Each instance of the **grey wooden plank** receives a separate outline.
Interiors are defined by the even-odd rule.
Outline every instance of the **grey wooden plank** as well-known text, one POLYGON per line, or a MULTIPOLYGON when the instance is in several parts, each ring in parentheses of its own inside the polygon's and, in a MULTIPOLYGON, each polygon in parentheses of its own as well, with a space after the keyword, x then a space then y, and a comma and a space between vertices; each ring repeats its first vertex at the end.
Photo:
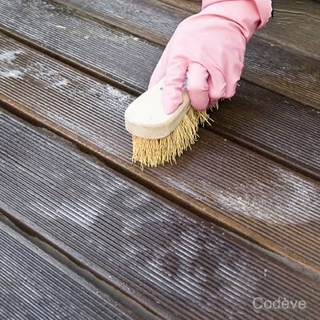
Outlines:
POLYGON ((150 71, 156 63, 157 59, 161 56, 162 50, 155 46, 133 36, 104 26, 89 19, 85 19, 71 13, 66 9, 62 9, 46 2, 33 0, 20 2, 13 2, 8 5, 8 1, 0 0, 0 26, 11 29, 30 39, 41 48, 48 48, 59 55, 65 56, 67 61, 71 61, 75 62, 87 71, 92 68, 95 73, 124 85, 130 90, 143 91, 147 86, 150 75, 150 71))
POLYGON ((119 25, 120 28, 143 37, 144 37, 152 42, 164 43, 173 32, 179 22, 191 15, 191 14, 170 5, 167 5, 157 0, 136 0, 130 1, 116 0, 111 2, 104 0, 94 0, 89 3, 83 0, 55 0, 50 2, 54 4, 61 4, 69 9, 85 15, 88 17, 94 17, 99 20, 103 19, 106 23, 119 25))
MULTIPOLYGON (((270 19, 267 27, 257 31, 254 36, 266 38, 273 42, 282 44, 285 47, 300 51, 304 54, 315 58, 319 60, 320 56, 319 32, 320 14, 320 5, 314 0, 279 0, 273 1, 274 13, 274 18, 270 19)), ((167 4, 189 12, 192 14, 199 12, 201 9, 201 2, 196 2, 185 0, 176 1, 174 0, 162 0, 160 1, 167 4)), ((79 6, 79 1, 71 0, 56 0, 60 2, 72 3, 76 6, 79 6)), ((92 3, 83 9, 87 11, 94 7, 94 3, 92 3)))
POLYGON ((275 8, 276 12, 286 12, 298 15, 297 20, 298 22, 299 16, 308 16, 313 18, 320 19, 320 7, 319 3, 315 0, 306 1, 302 0, 279 0, 275 2, 275 8))
POLYGON ((1 130, 0 135, 0 206, 5 213, 52 243, 92 272, 96 273, 164 318, 171 319, 251 319, 255 318, 264 319, 315 319, 318 315, 320 296, 319 277, 315 274, 309 274, 278 257, 254 248, 246 242, 168 202, 153 193, 83 156, 73 149, 53 137, 2 113, 0 117, 1 130), (303 300, 304 308, 274 309, 260 308, 261 300, 255 300, 258 308, 254 308, 253 300, 260 297, 264 300, 287 299, 294 302, 303 300))
POLYGON ((41 319, 60 320, 100 320, 115 319, 128 320, 141 319, 141 314, 135 315, 133 310, 126 309, 121 303, 102 292, 85 280, 50 256, 0 221, 0 318, 7 320, 41 319))
MULTIPOLYGON (((320 44, 318 40, 320 36, 320 21, 319 17, 316 13, 315 16, 311 16, 302 12, 294 12, 295 5, 291 5, 289 1, 287 1, 285 10, 279 10, 275 11, 275 17, 269 22, 267 27, 256 33, 259 36, 281 45, 289 49, 298 51, 305 55, 312 57, 318 61, 318 69, 320 64, 320 44)), ((315 12, 320 12, 319 7, 320 6, 311 0, 309 1, 304 1, 306 9, 311 7, 315 12)))
MULTIPOLYGON (((242 142, 258 151, 287 164, 312 177, 319 178, 319 148, 316 137, 318 117, 317 113, 290 100, 266 91, 256 86, 241 81, 241 85, 245 90, 239 89, 238 94, 231 104, 235 113, 233 119, 242 119, 241 126, 249 129, 236 131, 235 123, 233 127, 235 132, 232 138, 243 137, 242 142), (261 130, 256 127, 256 123, 252 116, 256 117, 250 109, 261 105, 263 100, 263 107, 257 116, 261 119, 265 117, 266 126, 261 130), (272 116, 278 109, 287 111, 277 118, 272 116), (303 136, 297 138, 296 127, 301 128, 300 132, 303 136), (282 127, 289 128, 287 132, 280 131, 282 127), (247 110, 246 117, 242 115, 243 110, 247 110), (309 142, 306 149, 305 137, 309 142), (314 125, 312 127, 307 124, 311 121, 314 125), (311 142, 313 146, 310 158, 311 142), (244 102, 247 107, 241 108, 244 102), (276 137, 269 138, 277 133, 276 137), (292 148, 298 149, 296 153, 292 148), (272 122, 267 120, 272 117, 272 122)), ((110 79, 116 79, 120 84, 125 83, 130 90, 134 88, 139 92, 145 90, 152 70, 161 53, 160 49, 120 33, 114 33, 93 22, 91 23, 78 17, 69 16, 68 12, 61 11, 50 7, 56 20, 56 24, 48 23, 53 16, 48 15, 48 21, 42 21, 45 30, 59 30, 55 35, 55 43, 62 51, 66 49, 63 42, 68 41, 69 51, 82 61, 81 66, 87 62, 89 70, 95 66, 93 71, 103 75, 108 74, 110 79), (85 38, 89 31, 95 35, 92 40, 85 38), (79 49, 79 43, 91 40, 88 44, 79 49), (68 38, 70 33, 74 34, 70 45, 68 38), (68 32, 62 28, 52 27, 53 25, 67 27, 68 32), (107 37, 109 45, 105 47, 105 42, 103 37, 107 37), (87 51, 88 46, 96 49, 94 51, 87 51), (123 51, 122 55, 117 54, 117 50, 123 51), (84 30, 80 29, 83 22, 84 30), (124 57, 128 51, 128 55, 124 57)), ((281 76, 287 75, 286 80, 281 83, 286 87, 291 88, 293 80, 298 78, 299 90, 292 90, 293 98, 311 104, 319 104, 320 90, 316 90, 320 83, 320 70, 314 67, 313 59, 305 58, 304 64, 283 62, 283 57, 288 55, 275 45, 272 49, 278 52, 274 59, 277 64, 283 64, 286 74, 283 69, 277 70, 267 67, 261 67, 265 55, 252 55, 253 51, 248 52, 254 62, 246 73, 259 85, 267 79, 271 90, 277 91, 278 82, 273 79, 272 73, 281 76), (274 70, 264 79, 265 70, 274 70)), ((228 119, 223 123, 223 112, 216 115, 222 129, 218 132, 230 137, 228 119)), ((36 37, 40 37, 45 43, 51 42, 53 37, 41 29, 36 37)), ((269 42, 260 42, 259 47, 260 52, 267 52, 270 47, 269 42)), ((34 10, 40 10, 36 5, 34 10)))
POLYGON ((1 66, 8 77, 0 79, 1 100, 10 109, 34 120, 75 142, 86 150, 102 157, 104 161, 186 207, 190 208, 199 214, 208 216, 251 239, 259 244, 318 270, 320 259, 319 218, 318 213, 320 188, 318 183, 263 157, 258 155, 206 130, 200 130, 200 139, 195 146, 180 159, 177 166, 169 166, 141 172, 139 167, 131 165, 131 137, 124 129, 124 110, 134 97, 110 86, 80 73, 73 69, 34 51, 8 38, 4 38, 0 42, 7 57, 12 57, 9 62, 2 62, 1 66))
MULTIPOLYGON (((250 81, 274 91, 283 94, 300 102, 319 108, 320 76, 319 60, 320 42, 315 39, 319 39, 320 20, 302 14, 298 15, 294 13, 281 11, 277 13, 276 18, 272 19, 267 27, 257 32, 250 41, 247 50, 244 71, 242 75, 243 79, 250 81)), ((89 3, 84 0, 55 0, 55 2, 74 8, 90 17, 94 17, 102 22, 107 22, 113 25, 164 46, 180 22, 191 14, 178 9, 174 9, 170 6, 162 4, 157 1, 149 1, 147 5, 145 0, 133 1, 116 0, 118 1, 96 0, 89 3), (145 18, 151 15, 152 19, 145 18), (140 19, 141 15, 145 19, 140 19)), ((312 7, 317 6, 310 1, 312 7)), ((310 3, 305 5, 310 8, 310 3)))
MULTIPOLYGON (((238 94, 232 101, 222 102, 220 110, 213 115, 215 123, 210 129, 280 161, 316 179, 320 179, 320 143, 317 138, 320 128, 320 115, 319 111, 308 108, 270 92, 247 83, 243 81, 238 89, 238 94)), ((84 77, 75 72, 71 72, 41 55, 33 52, 2 35, 0 39, 0 48, 3 58, 0 64, 3 71, 2 82, 3 88, 2 93, 8 98, 13 99, 24 105, 33 106, 32 99, 26 104, 25 100, 28 96, 25 91, 33 92, 46 89, 48 96, 44 96, 44 107, 50 98, 55 103, 56 113, 51 106, 44 113, 55 113, 54 118, 60 117, 57 113, 70 113, 68 109, 60 109, 59 105, 55 101, 61 93, 67 94, 70 101, 79 95, 85 99, 90 100, 99 105, 106 99, 115 99, 115 108, 120 102, 123 109, 135 98, 121 93, 108 86, 104 86, 97 82, 93 82, 85 86, 86 90, 81 90, 84 77), (12 79, 14 82, 8 82, 8 78, 16 73, 21 75, 20 79, 12 79), (34 89, 24 81, 31 80, 36 85, 34 89), (16 81, 22 82, 21 87, 16 87, 16 81), (11 56, 12 60, 5 60, 6 55, 11 56)), ((91 122, 87 122, 89 126, 84 133, 88 137, 92 136, 91 122)), ((98 122, 105 126, 103 118, 107 116, 96 113, 98 122)), ((79 130, 85 130, 86 125, 75 119, 79 130)), ((80 121, 84 120, 90 107, 88 106, 85 114, 80 121)))
POLYGON ((212 115, 214 122, 208 129, 269 157, 319 181, 320 179, 320 144, 318 138, 320 134, 320 112, 319 110, 306 107, 261 88, 257 88, 243 81, 238 88, 237 95, 230 101, 226 100, 220 103, 219 111, 215 111, 212 115))
POLYGON ((189 12, 194 13, 199 12, 201 9, 202 1, 183 0, 179 1, 169 0, 159 0, 162 2, 167 4, 189 12))
MULTIPOLYGON (((296 104, 291 101, 263 90, 248 83, 242 82, 241 84, 247 91, 239 90, 238 94, 235 99, 235 107, 239 101, 249 103, 255 108, 258 95, 258 101, 263 99, 264 103, 263 110, 252 119, 250 111, 247 118, 248 125, 246 130, 234 131, 233 138, 267 155, 296 168, 305 174, 319 178, 318 165, 319 146, 316 138, 317 126, 317 113, 296 104), (273 135, 273 133, 282 133, 273 139, 264 139, 261 135, 261 130, 256 130, 256 121, 264 116, 267 130, 262 132, 266 135, 273 135), (306 144, 301 139, 297 140, 296 127, 301 128, 299 132, 303 136, 307 135, 310 147, 306 150, 306 144), (288 111, 277 118, 273 117, 275 107, 288 111), (264 98, 267 94, 273 97, 268 101, 264 98), (289 133, 280 130, 284 127, 289 128, 289 133), (308 125, 309 120, 316 124, 312 127, 308 125), (272 122, 267 120, 273 118, 272 122), (289 118, 284 117, 285 113, 289 118)), ((129 89, 135 88, 139 92, 145 90, 153 68, 162 51, 151 45, 147 45, 134 38, 127 38, 122 34, 115 34, 108 29, 104 30, 102 26, 73 16, 69 19, 69 13, 50 6, 50 11, 46 6, 38 8, 39 4, 30 7, 36 12, 38 10, 44 16, 54 10, 55 14, 56 24, 50 23, 50 14, 47 21, 42 21, 45 30, 38 31, 40 39, 46 43, 52 42, 51 31, 53 25, 59 26, 54 28, 60 30, 55 36, 59 41, 59 50, 65 53, 66 47, 62 44, 67 41, 70 30, 77 29, 74 33, 71 47, 67 50, 87 64, 97 72, 121 83, 125 83, 129 89), (129 56, 119 55, 117 50, 123 50, 123 41, 126 45, 129 56), (104 48, 105 44, 99 37, 107 36, 110 47, 104 48), (93 40, 85 39, 88 31, 97 35, 93 40), (78 34, 82 24, 86 33, 78 34), (94 52, 88 52, 88 46, 96 49, 94 52), (68 32, 59 27, 68 25, 68 32), (85 41, 89 41, 87 45, 80 45, 85 41)), ((318 107, 320 99, 318 87, 320 83, 320 72, 312 59, 304 57, 304 63, 296 63, 293 55, 276 46, 271 47, 268 41, 253 42, 252 46, 258 48, 257 52, 267 52, 272 48, 276 54, 269 56, 274 58, 266 66, 264 60, 265 54, 261 55, 249 50, 248 54, 253 62, 245 71, 244 75, 258 84, 266 86, 276 92, 280 81, 274 81, 274 75, 281 78, 281 84, 287 88, 294 99, 318 107), (281 69, 276 68, 275 65, 282 65, 281 69), (297 83, 293 88, 292 82, 297 83)), ((228 126, 232 120, 241 117, 242 110, 238 108, 232 108, 235 113, 225 118, 226 113, 217 114, 221 127, 227 130, 219 130, 219 133, 229 137, 228 126)), ((36 19, 37 13, 32 13, 30 20, 36 19)), ((31 36, 34 36, 34 31, 30 30, 31 36)), ((120 11, 118 2, 116 9, 120 11)))

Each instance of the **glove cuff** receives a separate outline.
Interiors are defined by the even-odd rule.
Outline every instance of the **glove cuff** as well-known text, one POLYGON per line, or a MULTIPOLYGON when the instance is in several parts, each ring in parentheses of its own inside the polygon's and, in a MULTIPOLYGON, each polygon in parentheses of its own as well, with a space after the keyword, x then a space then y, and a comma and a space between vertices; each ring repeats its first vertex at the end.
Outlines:
POLYGON ((272 0, 254 0, 256 5, 261 19, 260 23, 257 28, 260 29, 264 27, 268 22, 270 18, 272 15, 273 8, 272 7, 272 0))
MULTIPOLYGON (((272 0, 203 0, 202 3, 202 10, 209 6, 210 5, 217 3, 233 1, 251 1, 255 3, 258 12, 260 17, 260 21, 257 26, 257 30, 262 28, 267 24, 269 20, 272 15, 272 0)), ((247 13, 243 13, 244 15, 247 13)))

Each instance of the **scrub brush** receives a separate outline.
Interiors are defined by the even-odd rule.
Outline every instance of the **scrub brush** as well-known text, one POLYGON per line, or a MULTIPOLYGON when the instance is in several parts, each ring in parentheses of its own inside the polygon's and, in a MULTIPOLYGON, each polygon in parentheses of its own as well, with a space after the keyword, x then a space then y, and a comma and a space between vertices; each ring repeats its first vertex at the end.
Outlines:
POLYGON ((198 135, 198 127, 209 121, 210 118, 206 110, 199 112, 195 110, 191 107, 189 98, 186 89, 183 90, 183 102, 174 113, 168 115, 164 113, 162 103, 162 98, 163 78, 159 83, 134 100, 125 111, 125 121, 126 129, 132 136, 132 159, 133 163, 140 163, 142 167, 154 167, 168 163, 176 163, 177 157, 181 156, 186 149, 190 148, 197 141, 198 135))

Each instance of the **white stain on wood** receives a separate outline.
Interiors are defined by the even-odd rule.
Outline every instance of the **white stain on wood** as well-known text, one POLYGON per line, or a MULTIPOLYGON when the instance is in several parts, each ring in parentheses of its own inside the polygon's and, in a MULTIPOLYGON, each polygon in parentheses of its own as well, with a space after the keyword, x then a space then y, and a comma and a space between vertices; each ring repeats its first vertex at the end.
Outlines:
POLYGON ((21 50, 12 50, 8 51, 0 52, 0 62, 9 63, 9 64, 13 63, 15 59, 16 59, 18 55, 22 54, 24 52, 21 50))
POLYGON ((21 71, 17 70, 11 70, 9 71, 0 71, 0 78, 19 79, 21 79, 23 75, 23 73, 21 71))

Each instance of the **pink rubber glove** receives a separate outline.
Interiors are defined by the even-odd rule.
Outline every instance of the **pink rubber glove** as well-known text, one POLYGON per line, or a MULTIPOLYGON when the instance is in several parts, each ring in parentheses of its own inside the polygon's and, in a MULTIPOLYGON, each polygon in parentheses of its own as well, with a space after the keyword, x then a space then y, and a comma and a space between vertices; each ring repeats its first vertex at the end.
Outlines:
POLYGON ((165 113, 170 114, 182 103, 182 89, 186 74, 188 79, 187 87, 192 106, 197 110, 203 110, 212 105, 222 98, 230 98, 235 94, 237 85, 242 72, 246 47, 247 43, 256 29, 263 27, 271 16, 272 8, 271 0, 203 0, 201 12, 190 17, 181 22, 172 37, 154 71, 149 84, 149 89, 164 77, 163 100, 165 113))

